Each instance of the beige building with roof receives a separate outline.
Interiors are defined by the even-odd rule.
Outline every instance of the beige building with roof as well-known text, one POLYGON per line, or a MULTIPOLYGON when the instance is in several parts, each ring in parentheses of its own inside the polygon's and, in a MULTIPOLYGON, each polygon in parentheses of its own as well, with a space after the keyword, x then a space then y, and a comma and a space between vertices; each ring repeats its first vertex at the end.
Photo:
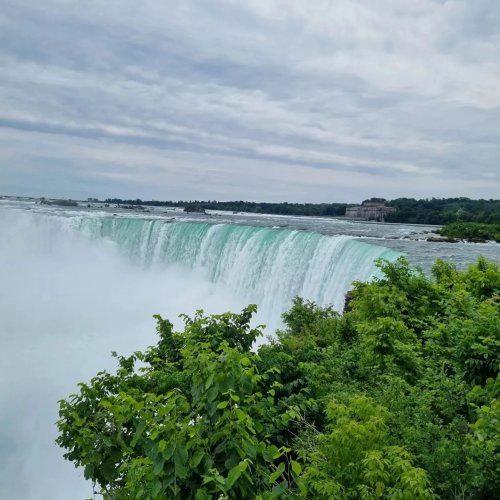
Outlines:
POLYGON ((368 201, 364 201, 360 206, 352 207, 346 209, 345 215, 347 218, 367 220, 374 220, 383 222, 388 214, 395 213, 397 208, 387 206, 382 202, 368 201))

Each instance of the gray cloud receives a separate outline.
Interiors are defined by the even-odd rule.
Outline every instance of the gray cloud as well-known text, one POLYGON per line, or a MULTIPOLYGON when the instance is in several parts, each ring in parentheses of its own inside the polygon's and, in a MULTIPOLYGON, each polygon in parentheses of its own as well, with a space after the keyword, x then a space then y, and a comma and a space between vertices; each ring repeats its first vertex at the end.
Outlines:
POLYGON ((0 182, 9 192, 75 196, 109 195, 167 198, 199 198, 324 201, 335 200, 355 201, 367 196, 438 196, 459 195, 495 197, 499 191, 498 164, 500 157, 500 22, 500 5, 493 1, 367 1, 229 1, 86 1, 48 0, 42 3, 6 0, 0 18, 0 182))

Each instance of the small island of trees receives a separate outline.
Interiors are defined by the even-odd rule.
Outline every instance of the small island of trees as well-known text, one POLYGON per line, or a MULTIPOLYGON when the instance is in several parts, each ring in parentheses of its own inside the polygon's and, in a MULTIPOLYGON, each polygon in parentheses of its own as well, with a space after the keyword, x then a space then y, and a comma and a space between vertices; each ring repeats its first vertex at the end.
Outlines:
POLYGON ((438 498, 487 499, 500 498, 500 377, 500 271, 497 265, 481 258, 464 273, 445 261, 437 261, 429 278, 400 258, 395 262, 379 261, 382 277, 369 283, 355 283, 343 314, 298 298, 283 316, 284 328, 255 352, 250 348, 262 330, 249 324, 256 307, 251 305, 238 314, 184 316, 185 331, 175 333, 171 322, 156 315, 159 343, 141 352, 117 357, 117 373, 99 372, 90 382, 80 384, 78 392, 60 403, 59 446, 105 499, 334 499, 431 499, 438 498))
POLYGON ((437 233, 451 240, 466 240, 472 242, 478 242, 495 241, 500 243, 500 224, 490 224, 467 222, 457 222, 446 225, 437 231, 437 233))

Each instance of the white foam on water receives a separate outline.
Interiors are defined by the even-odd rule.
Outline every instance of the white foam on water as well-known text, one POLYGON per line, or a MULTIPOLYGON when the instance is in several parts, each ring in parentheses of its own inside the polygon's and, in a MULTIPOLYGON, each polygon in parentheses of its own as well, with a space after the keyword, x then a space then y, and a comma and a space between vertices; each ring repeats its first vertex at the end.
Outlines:
POLYGON ((91 497, 91 486, 73 466, 62 459, 62 451, 53 443, 56 437, 57 401, 76 391, 78 382, 88 380, 101 369, 115 369, 115 361, 109 354, 114 350, 126 354, 156 343, 154 314, 159 313, 181 326, 177 314, 184 312, 190 314, 201 307, 210 313, 239 310, 249 303, 257 303, 260 311, 255 323, 267 323, 271 330, 280 324, 280 314, 290 307, 292 297, 298 294, 321 303, 332 303, 340 309, 345 294, 354 279, 368 279, 377 272, 373 262, 378 257, 396 258, 397 254, 383 247, 368 244, 343 236, 325 236, 309 232, 225 224, 214 225, 197 222, 179 222, 95 216, 57 216, 2 208, 0 215, 0 489, 2 498, 64 500, 91 497))

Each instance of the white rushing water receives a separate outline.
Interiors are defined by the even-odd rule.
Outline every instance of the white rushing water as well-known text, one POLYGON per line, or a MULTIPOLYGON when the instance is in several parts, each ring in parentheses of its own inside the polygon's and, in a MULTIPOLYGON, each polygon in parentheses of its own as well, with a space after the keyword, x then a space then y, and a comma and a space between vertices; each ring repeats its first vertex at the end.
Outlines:
POLYGON ((125 354, 156 342, 152 314, 159 313, 174 321, 180 312, 192 313, 200 307, 209 312, 237 311, 252 301, 260 306, 257 322, 268 324, 271 330, 279 324, 280 314, 289 307, 291 298, 298 294, 321 303, 332 303, 340 308, 353 279, 369 279, 376 271, 373 261, 379 257, 394 259, 398 254, 383 247, 368 244, 346 236, 327 236, 312 232, 226 224, 214 224, 90 216, 63 217, 0 209, 0 334, 2 348, 0 352, 0 497, 11 499, 83 499, 91 496, 90 486, 74 468, 63 460, 61 451, 53 443, 56 436, 57 401, 75 391, 77 382, 88 379, 102 368, 113 369, 112 349, 125 354))
POLYGON ((331 303, 338 309, 342 307, 344 296, 354 280, 367 280, 377 272, 374 262, 377 258, 395 259, 398 254, 384 247, 368 244, 344 235, 326 236, 313 232, 229 224, 210 224, 202 222, 177 222, 169 223, 162 220, 151 220, 105 217, 77 217, 69 219, 74 227, 95 239, 106 238, 117 243, 121 251, 142 266, 168 267, 178 265, 217 284, 221 284, 243 299, 258 304, 263 317, 274 328, 280 315, 288 308, 294 295, 300 295, 322 304, 331 303))

